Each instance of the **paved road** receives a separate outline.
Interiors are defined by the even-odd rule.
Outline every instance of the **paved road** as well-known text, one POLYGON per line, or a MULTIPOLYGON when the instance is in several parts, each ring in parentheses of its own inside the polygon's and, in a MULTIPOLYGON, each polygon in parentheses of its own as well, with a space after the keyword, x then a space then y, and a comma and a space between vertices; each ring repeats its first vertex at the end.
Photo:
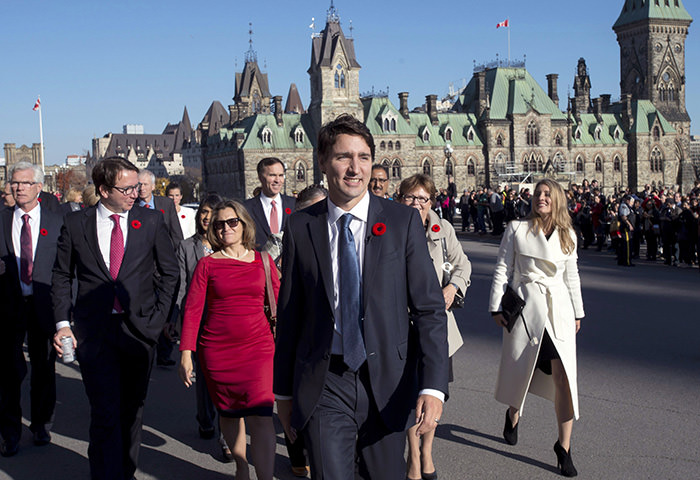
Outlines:
MULTIPOLYGON (((581 419, 574 426, 573 457, 582 479, 700 479, 700 450, 697 433, 700 429, 700 279, 697 269, 681 269, 640 261, 635 268, 617 267, 611 254, 580 250, 580 265, 586 316, 579 337, 579 382, 581 419)), ((501 437, 505 407, 492 400, 500 348, 500 334, 487 313, 487 298, 497 245, 491 237, 466 236, 462 241, 474 267, 466 308, 457 315, 466 345, 454 356, 455 380, 435 445, 435 460, 441 479, 558 479, 552 446, 556 439, 556 425, 552 403, 534 396, 528 397, 516 447, 506 446, 501 437)), ((199 440, 194 419, 194 391, 187 391, 178 381, 175 369, 154 368, 145 415, 145 426, 138 478, 176 480, 232 478, 233 465, 221 463, 216 440, 199 440)), ((51 446, 34 448, 27 428, 22 439, 20 453, 14 458, 0 458, 0 479, 74 480, 88 478, 87 445, 87 401, 76 368, 58 365, 58 405, 51 446)), ((281 436, 277 437, 276 478, 292 479, 281 436)))

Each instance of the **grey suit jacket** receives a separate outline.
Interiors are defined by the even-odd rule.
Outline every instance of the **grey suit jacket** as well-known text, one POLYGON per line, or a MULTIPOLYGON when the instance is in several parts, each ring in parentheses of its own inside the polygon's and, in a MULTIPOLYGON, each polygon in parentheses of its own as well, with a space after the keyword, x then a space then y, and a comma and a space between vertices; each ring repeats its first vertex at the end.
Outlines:
POLYGON ((184 240, 180 244, 177 251, 177 256, 180 272, 180 283, 178 293, 176 299, 176 305, 180 312, 184 311, 185 302, 188 289, 196 266, 199 261, 204 255, 202 240, 199 234, 196 234, 184 240))

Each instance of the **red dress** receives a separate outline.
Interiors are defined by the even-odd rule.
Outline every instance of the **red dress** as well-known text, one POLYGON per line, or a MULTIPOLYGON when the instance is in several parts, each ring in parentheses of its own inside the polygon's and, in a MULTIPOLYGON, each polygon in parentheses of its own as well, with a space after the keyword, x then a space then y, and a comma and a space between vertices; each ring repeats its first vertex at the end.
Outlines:
MULTIPOLYGON (((255 251, 255 260, 250 263, 227 258, 203 257, 197 264, 189 289, 184 313, 180 349, 197 351, 199 359, 213 403, 222 416, 237 417, 252 415, 271 415, 274 398, 272 389, 274 342, 264 310, 265 292, 265 277, 261 254, 255 251), (202 321, 202 313, 206 307, 206 314, 202 321)), ((274 263, 270 259, 274 297, 278 295, 279 281, 274 272, 274 263)))

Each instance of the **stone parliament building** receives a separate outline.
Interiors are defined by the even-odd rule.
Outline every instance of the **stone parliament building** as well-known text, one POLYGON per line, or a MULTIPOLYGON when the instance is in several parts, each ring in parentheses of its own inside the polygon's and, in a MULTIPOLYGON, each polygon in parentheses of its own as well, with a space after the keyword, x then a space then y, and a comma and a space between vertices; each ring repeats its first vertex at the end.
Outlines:
POLYGON ((242 73, 236 73, 234 103, 226 109, 215 101, 182 150, 184 157, 201 161, 204 190, 236 198, 248 198, 259 183, 255 167, 260 159, 271 156, 280 158, 288 168, 285 189, 288 194, 323 180, 313 155, 319 126, 346 112, 364 121, 376 140, 375 162, 388 166, 392 193, 402 179, 419 172, 430 174, 438 187, 447 186, 448 176, 453 176, 458 189, 535 182, 547 176, 567 185, 597 178, 606 194, 619 187, 640 190, 648 183, 658 187, 678 184, 686 192, 698 176, 690 157, 690 121, 685 102, 685 42, 692 19, 680 0, 624 0, 621 13, 613 26, 620 48, 620 101, 612 102, 610 94, 591 99, 591 84, 585 60, 579 58, 573 98, 568 99, 566 111, 560 110, 556 74, 548 75, 546 92, 526 70, 524 62, 501 62, 475 67, 472 79, 446 110, 434 95, 427 95, 424 107, 409 112, 407 92, 398 93, 398 109, 384 93, 360 96, 359 75, 361 67, 355 54, 354 39, 345 37, 336 9, 331 4, 323 31, 312 36, 311 59, 309 70, 311 98, 307 111, 303 107, 296 88, 292 83, 284 110, 281 96, 270 95, 267 74, 261 72, 251 44, 242 73))

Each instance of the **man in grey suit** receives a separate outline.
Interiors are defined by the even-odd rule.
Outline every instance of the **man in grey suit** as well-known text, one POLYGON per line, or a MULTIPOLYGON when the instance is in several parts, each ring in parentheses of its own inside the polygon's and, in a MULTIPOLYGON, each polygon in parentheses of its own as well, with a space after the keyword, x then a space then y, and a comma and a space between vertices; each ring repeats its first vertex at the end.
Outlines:
POLYGON ((262 249, 271 235, 283 232, 288 217, 295 209, 295 198, 280 193, 284 187, 285 167, 279 158, 269 157, 261 160, 256 167, 261 185, 261 193, 254 197, 244 202, 244 206, 251 215, 256 225, 256 243, 258 249, 262 249))
POLYGON ((363 479, 404 480, 406 472, 404 453, 406 427, 419 423, 418 435, 436 428, 448 390, 448 357, 446 320, 444 302, 425 241, 425 234, 416 210, 369 194, 368 187, 374 151, 374 140, 364 123, 344 114, 320 129, 318 144, 319 166, 328 179, 329 198, 291 216, 285 229, 273 389, 276 396, 279 416, 287 434, 293 439, 301 431, 309 451, 312 479, 350 480, 363 479))
POLYGON ((12 195, 16 206, 3 209, 0 214, 0 302, 3 306, 2 319, 5 345, 0 350, 0 363, 4 368, 3 378, 0 382, 0 431, 4 441, 0 448, 0 455, 11 456, 17 453, 21 436, 21 418, 20 397, 21 383, 27 372, 26 364, 22 347, 26 333, 31 367, 31 420, 30 429, 33 433, 33 441, 38 447, 50 443, 50 431, 56 400, 55 361, 56 355, 51 345, 55 326, 50 294, 52 270, 56 255, 56 246, 62 223, 62 216, 45 209, 38 199, 43 186, 44 173, 39 166, 25 162, 19 162, 11 167, 9 174, 12 195))

